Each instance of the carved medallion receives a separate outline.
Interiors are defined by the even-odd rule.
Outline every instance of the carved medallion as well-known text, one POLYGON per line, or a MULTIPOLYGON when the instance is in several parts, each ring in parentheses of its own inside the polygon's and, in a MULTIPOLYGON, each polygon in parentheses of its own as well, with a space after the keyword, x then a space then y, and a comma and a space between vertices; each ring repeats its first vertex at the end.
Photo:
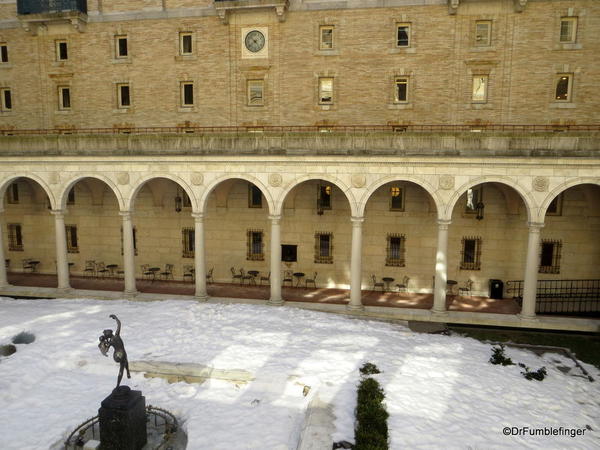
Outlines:
POLYGON ((202 185, 204 180, 203 179, 203 174, 199 172, 195 172, 190 175, 191 182, 192 184, 198 186, 198 185, 202 185))
POLYGON ((60 174, 56 172, 52 172, 49 174, 49 178, 48 180, 50 185, 55 185, 60 183, 60 174))
POLYGON ((125 185, 129 184, 130 180, 129 174, 126 172, 120 172, 117 176, 117 180, 120 185, 125 185))
POLYGON ((282 176, 278 173, 273 173, 269 175, 269 184, 274 187, 278 187, 281 186, 282 182, 282 176))
POLYGON ((534 190, 538 192, 544 192, 548 191, 549 181, 550 180, 546 177, 538 176, 533 179, 532 185, 534 190))
POLYGON ((448 190, 453 189, 455 185, 455 180, 454 176, 448 175, 441 175, 439 179, 439 186, 441 189, 448 190))
POLYGON ((362 174, 353 174, 351 178, 351 182, 353 187, 356 188, 363 188, 366 184, 366 176, 362 174))

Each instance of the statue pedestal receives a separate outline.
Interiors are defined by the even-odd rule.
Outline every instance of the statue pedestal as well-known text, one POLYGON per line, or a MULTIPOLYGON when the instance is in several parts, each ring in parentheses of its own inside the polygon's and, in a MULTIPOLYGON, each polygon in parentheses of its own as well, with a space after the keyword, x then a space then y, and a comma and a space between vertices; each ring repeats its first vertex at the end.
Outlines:
POLYGON ((109 396, 102 401, 99 413, 100 441, 103 450, 141 450, 147 441, 146 419, 145 398, 140 391, 131 390, 128 386, 121 386, 113 390, 109 396))

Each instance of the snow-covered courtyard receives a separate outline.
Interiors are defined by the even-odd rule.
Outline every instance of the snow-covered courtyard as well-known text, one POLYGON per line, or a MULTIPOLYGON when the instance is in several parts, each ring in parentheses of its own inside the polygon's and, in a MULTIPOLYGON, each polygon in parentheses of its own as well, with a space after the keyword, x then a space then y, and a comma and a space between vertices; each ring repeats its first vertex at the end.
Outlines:
POLYGON ((401 325, 283 307, 180 301, 139 302, 79 300, 20 300, 0 299, 0 345, 9 344, 14 336, 24 330, 36 336, 32 344, 18 344, 16 354, 0 358, 0 450, 46 449, 63 440, 82 421, 97 414, 100 403, 114 387, 119 366, 98 352, 98 338, 104 329, 116 327, 109 315, 115 313, 124 324, 121 333, 130 361, 156 361, 194 363, 225 370, 240 369, 250 372, 255 380, 245 384, 213 379, 202 383, 173 383, 135 373, 122 383, 142 391, 147 403, 165 408, 177 415, 188 435, 188 449, 250 449, 271 450, 297 449, 308 405, 315 396, 331 404, 334 416, 332 441, 353 440, 354 412, 360 365, 371 361, 383 372, 376 376, 385 390, 391 449, 474 448, 559 448, 600 449, 600 371, 591 365, 582 364, 597 381, 589 382, 576 368, 565 374, 556 365, 574 366, 574 362, 556 354, 544 354, 543 358, 524 350, 507 349, 507 356, 534 369, 545 366, 549 374, 543 382, 525 380, 519 367, 490 365, 491 346, 466 337, 416 334, 401 325), (583 436, 504 435, 504 427, 585 429, 583 436))

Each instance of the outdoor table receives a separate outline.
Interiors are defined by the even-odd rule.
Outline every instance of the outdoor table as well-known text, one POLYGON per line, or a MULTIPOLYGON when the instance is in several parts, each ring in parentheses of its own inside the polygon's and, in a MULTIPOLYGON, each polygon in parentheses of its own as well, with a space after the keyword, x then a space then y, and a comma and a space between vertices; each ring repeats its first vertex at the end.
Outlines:
POLYGON ((385 284, 385 290, 388 291, 390 290, 390 285, 394 280, 394 278, 390 277, 383 277, 382 280, 385 284))
POLYGON ((256 270, 249 270, 247 273, 252 276, 251 281, 254 284, 256 284, 256 278, 260 272, 256 270))
POLYGON ((116 268, 117 270, 118 264, 110 264, 105 267, 110 271, 111 278, 112 277, 116 274, 115 273, 116 268))
POLYGON ((447 292, 448 290, 451 295, 454 295, 454 292, 455 286, 459 283, 455 280, 447 280, 447 292))
POLYGON ((30 264, 32 268, 32 272, 37 272, 37 267, 40 263, 41 262, 36 260, 32 260, 28 262, 30 264))
POLYGON ((161 270, 160 267, 151 267, 147 269, 149 270, 147 271, 152 272, 152 282, 155 281, 156 277, 156 273, 160 271, 161 270))
POLYGON ((298 287, 302 278, 305 276, 305 273, 301 272, 295 272, 297 273, 293 273, 293 275, 297 280, 296 287, 298 287))

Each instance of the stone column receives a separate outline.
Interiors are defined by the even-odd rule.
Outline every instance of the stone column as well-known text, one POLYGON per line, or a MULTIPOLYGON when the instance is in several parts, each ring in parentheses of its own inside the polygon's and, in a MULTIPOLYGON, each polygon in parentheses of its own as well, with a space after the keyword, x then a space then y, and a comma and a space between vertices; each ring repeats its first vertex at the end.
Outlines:
POLYGON ((205 250, 204 227, 204 213, 191 213, 195 220, 194 246, 195 252, 195 297, 200 301, 207 301, 208 298, 206 284, 206 273, 205 250))
POLYGON ((351 217, 352 227, 351 256, 351 263, 350 302, 347 309, 357 311, 365 309, 362 303, 362 225, 364 221, 364 217, 351 217))
POLYGON ((122 217, 123 241, 123 256, 124 278, 125 288, 124 293, 128 295, 137 295, 135 273, 135 255, 133 238, 132 211, 120 211, 119 213, 122 217))
POLYGON ((50 213, 54 215, 55 221, 55 232, 56 254, 56 263, 58 283, 58 289, 64 291, 70 289, 67 250, 67 245, 66 232, 64 218, 64 210, 52 210, 50 213))
POLYGON ((281 293, 281 230, 280 225, 281 215, 270 215, 269 218, 271 221, 271 229, 270 252, 271 259, 270 264, 271 268, 270 283, 270 298, 267 304, 276 305, 282 305, 284 302, 281 293))
POLYGON ((434 299, 433 307, 431 311, 437 314, 447 314, 446 305, 447 270, 448 229, 451 221, 447 220, 438 220, 438 237, 436 257, 435 274, 434 299))
POLYGON ((4 223, 2 220, 2 215, 4 211, 3 209, 0 209, 0 287, 8 286, 6 267, 5 261, 4 244, 3 231, 4 233, 4 223))
POLYGON ((545 225, 542 223, 529 222, 529 228, 528 243, 526 259, 525 272, 523 291, 522 309, 520 315, 522 319, 529 320, 535 319, 536 294, 537 290, 537 282, 539 266, 539 256, 540 234, 541 228, 545 225))

